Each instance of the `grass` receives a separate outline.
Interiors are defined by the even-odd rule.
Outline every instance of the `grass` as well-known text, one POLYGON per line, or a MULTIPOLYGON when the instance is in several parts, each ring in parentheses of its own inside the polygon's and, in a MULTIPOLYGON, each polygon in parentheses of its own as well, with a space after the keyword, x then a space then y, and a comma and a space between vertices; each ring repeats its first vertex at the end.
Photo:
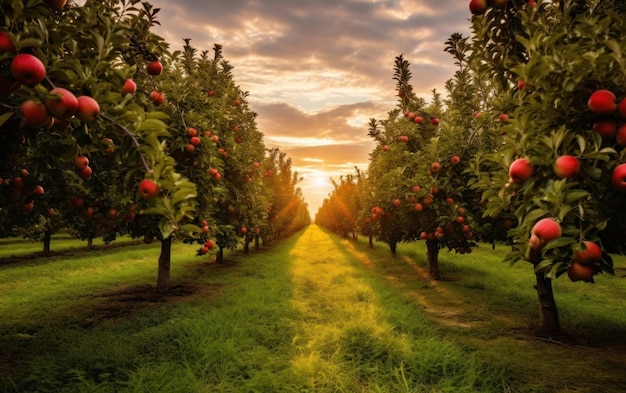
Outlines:
MULTIPOLYGON (((616 258, 618 278, 599 277, 595 286, 556 280, 555 290, 563 325, 573 338, 570 343, 558 344, 535 339, 532 333, 538 315, 530 265, 505 266, 500 262, 507 249, 482 246, 473 253, 460 256, 443 251, 440 258, 444 280, 434 283, 426 279, 425 251, 420 244, 400 245, 395 259, 381 243, 369 250, 365 241, 346 241, 313 226, 269 249, 244 256, 239 250, 228 255, 229 264, 217 265, 195 257, 193 247, 174 244, 172 270, 173 291, 166 296, 156 296, 149 285, 155 282, 158 245, 133 244, 120 248, 73 253, 51 258, 34 258, 0 267, 0 392, 441 392, 620 392, 626 390, 624 334, 626 330, 626 316, 620 296, 625 292, 624 259, 616 258)), ((2 250, 11 249, 15 244, 2 244, 2 250)))

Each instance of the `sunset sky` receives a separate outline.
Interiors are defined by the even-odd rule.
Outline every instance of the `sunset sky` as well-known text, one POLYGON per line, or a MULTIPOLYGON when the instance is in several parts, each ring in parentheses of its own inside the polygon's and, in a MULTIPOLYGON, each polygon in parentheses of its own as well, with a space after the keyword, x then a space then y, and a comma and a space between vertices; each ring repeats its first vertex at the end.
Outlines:
POLYGON ((470 14, 467 0, 180 0, 176 1, 150 0, 151 4, 162 9, 158 17, 161 24, 155 31, 169 42, 172 49, 182 49, 182 38, 191 38, 191 44, 200 50, 211 50, 215 42, 223 45, 223 55, 234 67, 235 81, 241 89, 250 93, 248 101, 252 110, 258 114, 257 122, 267 147, 278 147, 292 159, 294 168, 304 179, 300 185, 313 218, 324 199, 332 189, 328 178, 354 172, 354 166, 367 170, 369 155, 374 145, 367 135, 367 123, 370 118, 383 119, 396 103, 393 69, 394 58, 401 53, 412 64, 413 84, 417 94, 429 98, 434 87, 444 94, 444 83, 454 72, 452 58, 443 51, 445 41, 456 31, 468 35, 470 14))

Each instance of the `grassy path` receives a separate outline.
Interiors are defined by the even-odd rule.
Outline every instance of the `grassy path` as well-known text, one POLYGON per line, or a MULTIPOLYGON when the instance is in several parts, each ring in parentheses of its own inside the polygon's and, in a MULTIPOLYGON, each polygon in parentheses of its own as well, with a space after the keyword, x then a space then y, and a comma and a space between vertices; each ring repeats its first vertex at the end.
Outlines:
MULTIPOLYGON (((343 240, 314 225, 267 250, 249 255, 233 252, 225 266, 196 259, 193 248, 175 243, 172 276, 177 292, 167 297, 154 296, 147 284, 153 283, 158 247, 142 245, 65 256, 57 260, 39 259, 0 267, 0 392, 188 393, 239 392, 389 392, 426 393, 453 392, 622 392, 625 387, 623 346, 560 346, 537 341, 526 335, 537 307, 525 267, 504 268, 499 265, 501 258, 488 249, 478 250, 462 262, 447 253, 440 258, 448 280, 436 284, 426 279, 422 257, 417 245, 401 245, 396 259, 381 244, 371 251, 364 243, 343 240)), ((616 288, 625 288, 620 280, 598 288, 605 300, 600 311, 600 300, 583 304, 574 297, 572 311, 588 306, 580 316, 569 316, 569 303, 563 301, 566 324, 577 324, 586 334, 601 325, 604 338, 626 332, 626 319, 616 315, 620 302, 613 302, 616 288)), ((590 297, 582 291, 580 298, 590 297)))

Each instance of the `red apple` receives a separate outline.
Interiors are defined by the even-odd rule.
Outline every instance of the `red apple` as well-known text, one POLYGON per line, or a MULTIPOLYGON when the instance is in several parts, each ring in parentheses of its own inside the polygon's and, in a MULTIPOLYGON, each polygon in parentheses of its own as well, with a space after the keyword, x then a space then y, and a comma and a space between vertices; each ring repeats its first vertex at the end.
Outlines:
POLYGON ((614 138, 617 130, 617 120, 611 117, 609 118, 601 118, 596 120, 593 125, 593 131, 601 135, 603 140, 608 140, 614 138))
POLYGON ((620 164, 613 170, 612 175, 612 183, 613 187, 619 191, 626 192, 626 164, 620 164))
POLYGON ((156 60, 152 60, 146 67, 146 69, 149 75, 156 76, 161 74, 163 70, 163 67, 160 61, 156 60))
POLYGON ((74 160, 74 164, 75 168, 77 171, 81 171, 86 167, 89 165, 89 159, 85 156, 80 155, 82 156, 77 156, 74 160))
POLYGON ((439 125, 440 123, 440 119, 438 118, 432 118, 431 120, 431 124, 435 126, 439 125))
POLYGON ((194 127, 189 127, 187 131, 187 135, 191 137, 195 137, 199 134, 198 133, 197 129, 193 128, 194 127))
POLYGON ((150 199, 158 196, 159 192, 159 187, 154 181, 147 179, 143 179, 139 186, 138 191, 140 196, 145 199, 150 199))
POLYGON ((86 167, 79 171, 79 176, 84 180, 88 180, 90 179, 93 172, 91 167, 90 166, 86 166, 86 167))
POLYGON ((40 128, 44 126, 50 122, 51 117, 45 104, 33 101, 34 100, 25 100, 20 106, 19 112, 22 120, 26 126, 34 128, 40 128))
POLYGON ((534 171, 534 167, 530 161, 526 158, 519 158, 512 163, 509 168, 509 175, 513 182, 518 183, 522 183, 527 179, 532 176, 534 171))
POLYGON ((453 156, 450 160, 453 165, 457 165, 461 161, 460 157, 455 155, 456 156, 453 156))
POLYGON ((213 142, 215 143, 219 142, 219 138, 218 135, 212 135, 212 137, 211 137, 213 142))
POLYGON ((526 87, 526 82, 522 80, 521 80, 517 82, 517 86, 518 90, 524 90, 526 87))
POLYGON ((213 97, 215 95, 215 91, 214 90, 210 90, 207 92, 207 96, 209 97, 213 97))
POLYGON ((27 202, 25 202, 20 205, 20 210, 25 213, 30 213, 33 211, 34 207, 34 203, 31 201, 27 202))
POLYGON ((598 90, 592 93, 588 101, 588 107, 591 112, 596 115, 601 116, 614 114, 617 110, 616 97, 611 91, 607 90, 598 90))
POLYGON ((487 0, 471 0, 469 4, 469 8, 471 13, 475 15, 481 15, 485 13, 488 7, 487 0))
POLYGON ((61 119, 70 119, 77 111, 79 106, 79 102, 75 95, 66 89, 57 87, 51 90, 45 102, 49 112, 55 117, 61 119))
POLYGON ((36 57, 30 54, 19 54, 12 60, 10 68, 12 76, 19 82, 29 87, 33 87, 43 81, 46 74, 46 70, 44 64, 36 57))
POLYGON ((400 199, 394 199, 393 202, 392 201, 394 207, 398 207, 402 204, 401 203, 400 199))
POLYGON ((431 174, 432 173, 437 173, 441 168, 441 164, 437 162, 433 162, 430 167, 431 174))
POLYGON ((596 265, 584 265, 580 263, 576 262, 572 262, 572 264, 568 267, 567 272, 568 276, 572 282, 580 281, 584 281, 588 282, 592 281, 594 275, 596 271, 596 265))
POLYGON ((503 122, 507 122, 509 119, 510 118, 508 114, 504 113, 499 116, 499 121, 505 123, 503 122))
POLYGON ((194 145, 190 143, 188 144, 187 144, 185 148, 187 152, 192 153, 195 151, 195 145, 194 145))
POLYGON ((423 117, 421 116, 415 116, 415 118, 413 119, 416 124, 422 124, 423 122, 423 117))
POLYGON ((194 136, 190 138, 190 144, 196 146, 200 145, 201 141, 200 137, 194 136))
POLYGON ((421 189, 422 188, 418 185, 414 185, 412 188, 412 191, 415 193, 419 192, 421 189))
POLYGON ((545 218, 538 221, 533 227, 531 231, 531 236, 529 241, 529 245, 534 249, 537 250, 541 249, 546 243, 559 237, 562 235, 562 230, 560 224, 551 218, 545 218))
POLYGON ((13 41, 7 32, 0 32, 0 54, 5 53, 12 53, 16 52, 16 48, 13 41))
POLYGON ((76 112, 76 116, 81 120, 85 122, 92 122, 96 120, 100 113, 100 109, 99 105, 97 101, 91 97, 87 96, 80 96, 77 98, 78 102, 78 108, 76 112))
POLYGON ((595 263, 600 261, 602 257, 602 250, 600 246, 596 243, 589 241, 583 241, 584 250, 580 250, 575 252, 574 257, 574 261, 583 265, 595 264, 595 263))
POLYGON ((160 92, 155 90, 156 91, 152 91, 149 96, 150 100, 156 105, 158 106, 162 104, 163 104, 165 98, 163 93, 160 92))
POLYGON ((423 205, 420 203, 416 203, 414 206, 414 210, 418 212, 424 211, 423 210, 423 205))
POLYGON ((626 146, 626 124, 621 124, 618 128, 616 134, 616 141, 618 145, 623 147, 626 146))
POLYGON ((122 88, 121 93, 124 96, 128 94, 132 94, 131 95, 135 94, 137 87, 136 83, 131 79, 126 79, 122 88))
POLYGON ((553 167, 555 174, 560 178, 572 178, 580 172, 580 164, 579 160, 575 157, 570 155, 563 155, 556 159, 553 167))
POLYGON ((111 154, 115 151, 115 147, 112 139, 110 138, 104 137, 101 142, 104 147, 103 151, 107 154, 111 154))
POLYGON ((232 103, 234 106, 238 106, 241 105, 241 100, 237 99, 234 99, 232 102, 232 103))
POLYGON ((33 194, 38 195, 44 195, 45 192, 43 187, 41 185, 37 185, 33 190, 33 194))
POLYGON ((106 217, 110 220, 117 220, 118 216, 118 210, 115 208, 109 208, 107 212, 106 217))

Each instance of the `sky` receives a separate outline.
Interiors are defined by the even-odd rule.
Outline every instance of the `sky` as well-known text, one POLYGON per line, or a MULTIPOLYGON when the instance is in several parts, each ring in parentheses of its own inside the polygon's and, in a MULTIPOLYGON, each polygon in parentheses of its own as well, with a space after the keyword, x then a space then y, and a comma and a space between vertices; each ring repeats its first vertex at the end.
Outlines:
POLYGON ((355 167, 366 171, 374 143, 367 135, 369 118, 384 119, 397 102, 393 72, 394 60, 400 53, 411 63, 412 81, 415 93, 429 100, 433 88, 444 94, 444 82, 452 77, 454 70, 452 57, 443 50, 445 41, 455 32, 469 35, 470 17, 467 0, 176 0, 149 0, 155 7, 162 8, 157 18, 161 24, 153 30, 168 41, 172 50, 182 49, 183 38, 191 38, 191 45, 200 50, 211 50, 215 43, 222 44, 224 57, 232 66, 236 84, 244 91, 249 91, 248 104, 257 115, 257 124, 267 148, 277 147, 292 159, 292 167, 303 179, 300 186, 312 217, 333 189, 329 179, 355 172, 355 167))

